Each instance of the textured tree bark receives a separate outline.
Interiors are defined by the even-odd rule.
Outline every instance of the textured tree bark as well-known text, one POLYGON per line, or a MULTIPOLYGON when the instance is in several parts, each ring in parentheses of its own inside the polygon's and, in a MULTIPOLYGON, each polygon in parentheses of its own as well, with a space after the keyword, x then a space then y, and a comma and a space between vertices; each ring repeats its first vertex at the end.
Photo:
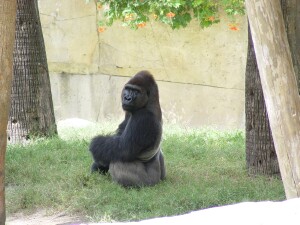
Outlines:
POLYGON ((252 34, 252 38, 256 55, 265 100, 268 114, 281 174, 287 198, 300 197, 300 134, 300 101, 298 91, 297 84, 287 37, 285 29, 283 17, 279 0, 245 0, 246 4, 247 12, 252 34))
POLYGON ((39 15, 37 0, 17 0, 16 36, 14 51, 14 75, 12 87, 11 104, 10 119, 8 125, 9 139, 12 143, 21 142, 30 138, 30 136, 51 136, 57 132, 54 114, 51 90, 48 68, 44 42, 39 15))
POLYGON ((250 28, 248 30, 248 49, 246 71, 245 77, 246 79, 245 91, 246 105, 245 107, 246 111, 246 158, 248 173, 253 175, 260 174, 272 175, 279 174, 280 172, 270 127, 267 113, 260 79, 256 61, 256 58, 253 45, 250 28))
POLYGON ((7 140, 6 126, 8 119, 8 115, 10 107, 10 102, 11 84, 12 78, 13 56, 13 52, 15 29, 16 7, 16 1, 12 0, 0 0, 0 65, 0 107, 1 105, 0 114, 0 225, 5 225, 5 183, 4 179, 5 171, 5 155, 7 140))

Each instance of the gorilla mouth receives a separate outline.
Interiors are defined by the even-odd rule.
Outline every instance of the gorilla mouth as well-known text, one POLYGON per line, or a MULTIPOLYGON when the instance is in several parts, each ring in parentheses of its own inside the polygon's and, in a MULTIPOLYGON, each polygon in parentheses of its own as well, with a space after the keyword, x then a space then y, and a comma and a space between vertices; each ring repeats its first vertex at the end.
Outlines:
POLYGON ((127 111, 134 109, 133 108, 133 106, 128 104, 122 104, 122 108, 127 111))

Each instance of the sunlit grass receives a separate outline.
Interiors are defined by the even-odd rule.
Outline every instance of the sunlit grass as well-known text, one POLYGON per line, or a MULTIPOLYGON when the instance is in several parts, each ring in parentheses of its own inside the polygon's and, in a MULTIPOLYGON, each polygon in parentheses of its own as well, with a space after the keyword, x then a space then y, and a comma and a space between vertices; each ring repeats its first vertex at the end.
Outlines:
POLYGON ((6 198, 8 214, 21 211, 32 212, 40 207, 56 211, 65 211, 71 214, 75 214, 85 217, 91 221, 110 221, 115 220, 120 221, 137 220, 154 217, 181 214, 194 210, 245 201, 276 200, 284 200, 284 190, 280 179, 264 177, 251 177, 247 175, 245 164, 245 157, 244 134, 239 131, 224 132, 209 129, 199 130, 182 129, 171 127, 165 128, 162 146, 165 157, 167 170, 167 179, 155 186, 139 189, 125 189, 116 184, 111 182, 110 177, 97 174, 90 174, 90 167, 92 160, 88 150, 89 141, 92 136, 101 133, 113 132, 116 126, 106 125, 105 127, 92 125, 85 128, 59 129, 60 137, 35 140, 30 144, 23 146, 9 145, 6 157, 6 198))

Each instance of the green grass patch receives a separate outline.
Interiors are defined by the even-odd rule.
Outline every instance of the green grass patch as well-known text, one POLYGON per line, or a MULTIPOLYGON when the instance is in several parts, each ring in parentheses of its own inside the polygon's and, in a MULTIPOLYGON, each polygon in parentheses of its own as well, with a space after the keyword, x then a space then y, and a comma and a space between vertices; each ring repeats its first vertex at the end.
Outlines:
POLYGON ((60 136, 48 139, 38 139, 25 146, 9 145, 6 156, 6 199, 8 214, 21 211, 30 213, 39 208, 51 209, 55 211, 63 211, 85 217, 91 221, 129 221, 164 216, 181 214, 191 211, 215 206, 247 201, 276 200, 283 200, 285 197, 282 183, 280 179, 259 176, 255 177, 248 176, 245 165, 245 145, 244 134, 239 131, 228 132, 212 130, 190 130, 176 129, 171 127, 165 128, 162 146, 165 157, 167 172, 167 179, 155 186, 138 189, 125 189, 112 182, 109 176, 89 173, 92 160, 88 150, 90 138, 100 133, 107 133, 110 129, 104 129, 98 126, 92 126, 82 129, 59 129, 60 136))

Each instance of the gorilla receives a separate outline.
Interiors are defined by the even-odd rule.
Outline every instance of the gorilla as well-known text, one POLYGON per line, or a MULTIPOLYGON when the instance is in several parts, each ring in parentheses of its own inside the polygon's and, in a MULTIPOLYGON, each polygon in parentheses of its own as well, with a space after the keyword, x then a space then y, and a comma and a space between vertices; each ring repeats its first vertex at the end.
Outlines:
POLYGON ((111 176, 112 180, 120 184, 125 187, 133 187, 152 186, 165 178, 166 174, 164 159, 160 146, 162 134, 162 115, 159 100, 159 96, 158 87, 152 75, 147 71, 140 71, 126 83, 122 91, 121 97, 122 103, 122 107, 125 112, 125 119, 118 127, 114 135, 100 135, 93 138, 90 145, 89 149, 92 155, 94 161, 91 167, 92 172, 98 171, 103 174, 108 172, 111 176))

